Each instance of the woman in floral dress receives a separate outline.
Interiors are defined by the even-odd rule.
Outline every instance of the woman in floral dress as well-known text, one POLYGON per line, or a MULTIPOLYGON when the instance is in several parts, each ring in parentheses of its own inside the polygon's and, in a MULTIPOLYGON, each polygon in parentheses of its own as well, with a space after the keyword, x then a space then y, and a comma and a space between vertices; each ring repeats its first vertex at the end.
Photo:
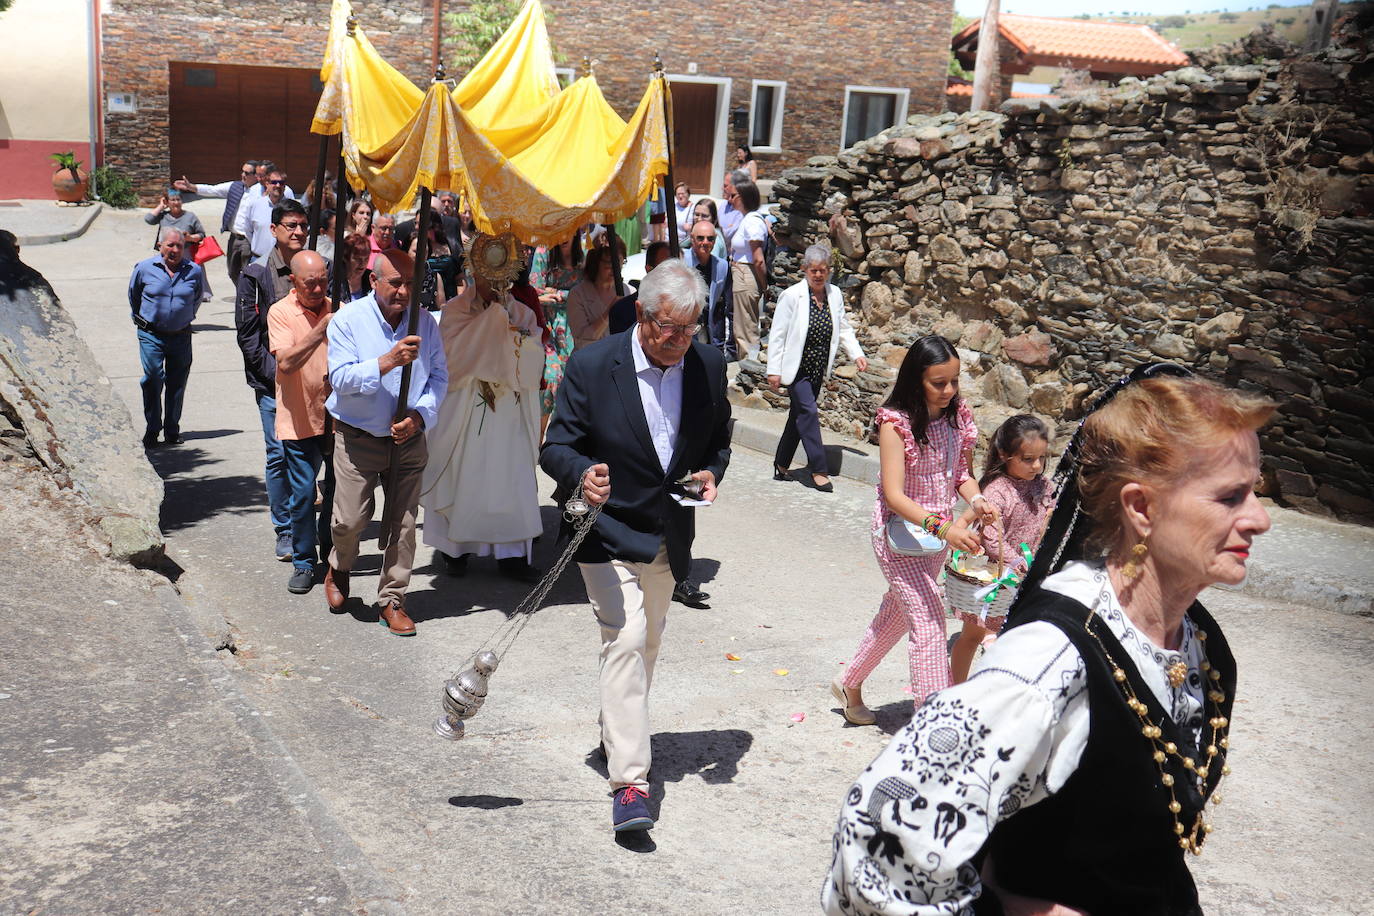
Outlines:
POLYGON ((546 427, 554 406, 557 388, 563 377, 565 365, 573 350, 573 338, 568 324, 567 302, 568 292, 581 280, 582 245, 578 235, 574 238, 553 247, 540 246, 534 250, 531 261, 530 283, 539 293, 539 298, 550 332, 550 340, 546 347, 545 384, 542 392, 541 429, 546 427))

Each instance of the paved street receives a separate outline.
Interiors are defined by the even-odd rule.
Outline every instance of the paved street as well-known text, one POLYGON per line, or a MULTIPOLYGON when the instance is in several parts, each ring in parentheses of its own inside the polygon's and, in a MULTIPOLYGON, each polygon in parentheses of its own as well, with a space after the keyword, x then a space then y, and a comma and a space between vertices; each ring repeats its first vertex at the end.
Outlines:
MULTIPOLYGON (((597 631, 575 569, 566 575, 501 664, 487 702, 460 744, 445 743, 431 733, 443 681, 496 630, 525 592, 478 559, 464 580, 438 575, 422 546, 408 604, 420 634, 409 641, 388 635, 366 602, 376 594, 376 541, 367 541, 346 613, 330 614, 319 587, 304 597, 286 593, 289 566, 275 561, 263 490, 261 432, 234 338, 231 291, 221 260, 208 267, 217 298, 201 310, 183 426, 187 444, 152 454, 167 483, 163 522, 182 600, 205 630, 220 616, 232 624, 236 652, 217 656, 254 727, 222 721, 223 748, 275 761, 261 777, 299 809, 305 828, 262 848, 285 881, 310 866, 280 852, 315 843, 310 853, 339 865, 346 893, 330 875, 312 903, 290 897, 268 907, 280 912, 402 911, 412 913, 813 913, 840 801, 852 780, 910 714, 904 646, 890 654, 865 689, 881 728, 845 728, 825 688, 856 643, 885 586, 867 544, 873 487, 838 478, 833 496, 770 480, 768 456, 737 450, 716 506, 698 513, 696 577, 713 596, 709 611, 673 606, 654 688, 654 791, 661 822, 645 841, 618 843, 611 833, 604 770, 595 756, 597 631)), ((1234 766, 1205 856, 1195 862, 1206 911, 1211 915, 1369 913, 1367 866, 1374 849, 1374 716, 1374 621, 1215 589, 1203 598, 1226 628, 1242 670, 1232 741, 1234 766)), ((48 277, 136 418, 139 414, 137 350, 124 296, 131 264, 148 254, 152 232, 137 213, 106 211, 80 240, 23 249, 24 259, 48 277)), ((0 912, 89 912, 199 909, 151 890, 130 898, 117 889, 62 897, 22 870, 4 869, 0 912)), ((98 867, 94 850, 74 840, 61 848, 73 873, 98 867)), ((227 828, 217 837, 228 846, 269 841, 227 828)), ((233 765, 227 751, 186 763, 209 769, 233 765)), ((541 477, 547 533, 557 517, 541 477)), ((552 563, 552 536, 539 544, 538 565, 552 563)), ((259 893, 270 868, 241 878, 259 893)), ((243 762, 244 806, 255 804, 243 762)), ((193 204, 206 222, 216 203, 193 204)), ((173 653, 176 644, 148 646, 148 652, 173 653)), ((141 853, 135 833, 125 856, 141 853)))

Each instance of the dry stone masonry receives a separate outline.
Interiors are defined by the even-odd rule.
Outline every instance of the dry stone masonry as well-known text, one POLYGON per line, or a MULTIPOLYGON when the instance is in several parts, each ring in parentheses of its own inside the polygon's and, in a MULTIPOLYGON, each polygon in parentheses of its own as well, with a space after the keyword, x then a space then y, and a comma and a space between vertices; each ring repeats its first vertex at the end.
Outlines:
MULTIPOLYGON (((1370 375, 1374 290, 1374 62, 1367 39, 1348 29, 1344 45, 1307 57, 1187 69, 1066 98, 1009 101, 998 112, 918 116, 834 157, 819 157, 783 174, 774 188, 780 247, 773 276, 783 286, 799 278, 799 251, 829 235, 837 242, 837 274, 874 365, 868 374, 847 369, 833 381, 823 409, 824 422, 845 432, 864 432, 911 339, 934 331, 957 343, 965 355, 965 388, 986 433, 1011 411, 1032 410, 1071 430, 1089 395, 1142 361, 1172 360, 1241 388, 1264 392, 1281 403, 1277 419, 1263 434, 1265 492, 1300 507, 1374 522, 1374 384, 1370 375), (826 220, 842 214, 848 227, 832 231, 826 220)), ((772 400, 757 364, 745 364, 739 383, 755 399, 772 400)))

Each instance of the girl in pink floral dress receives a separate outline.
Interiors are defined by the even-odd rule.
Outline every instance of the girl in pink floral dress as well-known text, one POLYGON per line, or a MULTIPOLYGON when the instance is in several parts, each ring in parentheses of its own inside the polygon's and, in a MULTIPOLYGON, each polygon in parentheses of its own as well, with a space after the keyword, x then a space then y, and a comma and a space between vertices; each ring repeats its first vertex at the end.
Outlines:
POLYGON ((908 635, 912 695, 918 707, 927 695, 951 684, 945 645, 945 614, 942 590, 937 581, 947 550, 923 558, 892 553, 886 538, 886 524, 894 514, 924 528, 955 548, 972 551, 979 547, 976 536, 950 516, 958 494, 971 503, 984 523, 995 521, 998 516, 970 474, 972 450, 978 436, 971 412, 958 396, 960 362, 954 348, 941 336, 931 335, 915 341, 901 365, 893 391, 877 414, 881 469, 872 527, 873 551, 890 586, 853 659, 831 689, 850 724, 865 725, 876 721, 860 695, 863 681, 903 635, 908 635))
MULTIPOLYGON (((997 526, 984 525, 980 533, 981 546, 994 570, 999 553, 1006 569, 1024 571, 1027 566, 1019 545, 1024 543, 1033 553, 1038 547, 1052 503, 1050 482, 1043 474, 1049 442, 1049 431, 1041 420, 1029 414, 1012 416, 998 428, 991 439, 985 470, 978 483, 987 500, 996 508, 1001 520, 997 526)), ((956 614, 963 622, 963 628, 951 651, 951 673, 954 684, 966 680, 975 651, 987 637, 1000 631, 1005 617, 988 617, 982 622, 976 614, 961 611, 956 614)), ((966 512, 961 520, 969 524, 973 517, 966 512)))

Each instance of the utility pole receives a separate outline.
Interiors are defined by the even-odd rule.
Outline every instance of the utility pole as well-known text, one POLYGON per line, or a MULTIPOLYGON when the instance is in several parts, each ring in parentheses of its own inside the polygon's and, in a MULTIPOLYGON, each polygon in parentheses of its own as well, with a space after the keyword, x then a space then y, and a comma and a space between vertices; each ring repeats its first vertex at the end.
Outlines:
POLYGON ((998 32, 999 0, 989 0, 980 26, 974 71, 972 98, 970 106, 970 111, 987 110, 996 87, 1000 82, 1000 60, 998 32))

